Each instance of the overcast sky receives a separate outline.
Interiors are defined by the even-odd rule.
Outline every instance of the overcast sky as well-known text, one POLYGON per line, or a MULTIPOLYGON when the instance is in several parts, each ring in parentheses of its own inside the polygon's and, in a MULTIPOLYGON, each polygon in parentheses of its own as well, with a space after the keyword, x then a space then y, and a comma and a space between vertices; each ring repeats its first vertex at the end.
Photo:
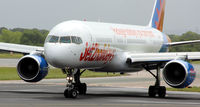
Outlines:
MULTIPOLYGON (((54 26, 59 23, 63 21, 72 20, 82 20, 86 19, 88 21, 97 21, 114 23, 118 23, 140 25, 147 25, 150 19, 152 12, 154 0, 0 0, 0 27, 14 28, 18 27, 27 28, 32 28, 45 29, 50 30, 54 26)), ((200 33, 200 0, 166 0, 167 4, 166 5, 166 10, 164 26, 164 32, 170 34, 180 34, 184 33, 189 30, 200 33)))

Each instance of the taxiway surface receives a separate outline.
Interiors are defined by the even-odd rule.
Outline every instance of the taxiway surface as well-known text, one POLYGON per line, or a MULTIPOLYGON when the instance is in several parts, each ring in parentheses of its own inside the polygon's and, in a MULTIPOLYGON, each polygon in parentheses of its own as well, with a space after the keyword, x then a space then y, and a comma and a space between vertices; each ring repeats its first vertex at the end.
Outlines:
MULTIPOLYGON (((80 79, 89 85, 88 88, 87 95, 81 95, 76 99, 68 99, 64 98, 63 91, 65 90, 66 80, 64 79, 45 79, 38 83, 26 83, 21 80, 13 81, 0 81, 0 107, 130 107, 162 107, 200 107, 200 93, 180 92, 167 92, 167 97, 162 99, 160 98, 149 98, 147 92, 149 91, 147 90, 148 86, 154 84, 155 80, 148 72, 143 71, 138 73, 134 73, 128 76, 113 77, 99 78, 86 78, 80 79)), ((0 62, 0 66, 16 66, 17 59, 2 59, 0 62)), ((200 86, 200 72, 197 73, 197 78, 191 86, 200 86)), ((200 69, 199 65, 195 65, 195 69, 196 67, 198 72, 200 69)), ((163 81, 162 80, 162 85, 168 86, 163 81)))
MULTIPOLYGON (((87 95, 81 95, 76 99, 64 98, 63 94, 64 88, 65 90, 65 85, 62 79, 57 80, 45 80, 39 83, 34 84, 26 83, 22 81, 0 81, 0 107, 67 107, 114 107, 112 106, 119 107, 129 106, 140 107, 140 106, 147 107, 199 107, 200 103, 200 93, 180 92, 167 92, 166 98, 152 98, 148 97, 147 90, 146 88, 137 88, 117 87, 99 86, 95 86, 91 84, 93 82, 90 82, 88 88, 87 95)), ((99 78, 92 78, 94 80, 98 82, 99 78)), ((89 81, 86 78, 85 81, 89 81)))

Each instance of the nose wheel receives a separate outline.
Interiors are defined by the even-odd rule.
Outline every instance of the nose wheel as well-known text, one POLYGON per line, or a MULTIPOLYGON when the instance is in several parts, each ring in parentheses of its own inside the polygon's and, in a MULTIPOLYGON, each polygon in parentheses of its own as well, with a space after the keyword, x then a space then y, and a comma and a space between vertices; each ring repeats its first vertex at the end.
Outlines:
POLYGON ((66 98, 77 98, 78 94, 77 90, 73 89, 69 90, 70 89, 66 89, 64 92, 65 99, 66 98))
POLYGON ((87 90, 87 85, 85 83, 81 83, 80 78, 81 74, 85 71, 84 69, 81 73, 80 70, 81 69, 66 69, 68 70, 62 69, 62 70, 66 75, 67 73, 67 78, 66 78, 68 82, 66 86, 66 88, 64 92, 64 97, 67 98, 77 98, 78 95, 85 95, 87 90))

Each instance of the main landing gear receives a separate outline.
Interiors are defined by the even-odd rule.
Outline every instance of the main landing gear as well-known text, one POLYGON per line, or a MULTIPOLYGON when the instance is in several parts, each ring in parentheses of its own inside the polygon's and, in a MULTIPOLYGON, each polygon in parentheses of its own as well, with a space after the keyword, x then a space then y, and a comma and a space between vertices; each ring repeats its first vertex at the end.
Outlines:
POLYGON ((81 83, 80 78, 81 74, 85 71, 84 69, 81 73, 80 70, 81 69, 69 69, 65 70, 67 69, 62 69, 63 73, 67 74, 67 80, 68 82, 66 86, 67 87, 64 92, 65 99, 66 98, 75 98, 79 95, 77 94, 86 94, 87 89, 87 85, 85 83, 81 83))
POLYGON ((150 86, 148 92, 149 96, 151 97, 155 97, 157 94, 160 98, 164 98, 166 94, 166 87, 164 86, 160 86, 160 66, 162 65, 158 64, 157 66, 156 75, 154 74, 150 71, 148 66, 144 66, 144 67, 146 70, 147 71, 152 75, 155 77, 156 81, 154 86, 150 86))

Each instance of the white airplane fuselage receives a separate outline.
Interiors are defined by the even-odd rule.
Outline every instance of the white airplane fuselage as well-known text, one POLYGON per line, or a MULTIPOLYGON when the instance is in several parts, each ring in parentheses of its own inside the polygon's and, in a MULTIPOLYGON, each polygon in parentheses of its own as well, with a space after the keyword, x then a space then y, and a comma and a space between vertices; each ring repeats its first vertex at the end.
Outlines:
POLYGON ((148 53, 163 52, 167 52, 168 50, 166 43, 171 42, 167 35, 164 34, 158 30, 147 26, 140 26, 117 24, 104 23, 81 21, 66 21, 55 26, 49 33, 44 45, 44 51, 46 60, 53 66, 60 68, 82 68, 89 69, 97 71, 108 72, 130 72, 139 71, 143 68, 140 66, 134 66, 129 67, 125 62, 130 53, 148 53), (62 43, 61 37, 66 37, 68 36, 80 37, 83 41, 80 43, 72 43, 74 42, 66 43, 62 43), (58 37, 56 42, 51 43, 47 40, 53 36, 58 37))

